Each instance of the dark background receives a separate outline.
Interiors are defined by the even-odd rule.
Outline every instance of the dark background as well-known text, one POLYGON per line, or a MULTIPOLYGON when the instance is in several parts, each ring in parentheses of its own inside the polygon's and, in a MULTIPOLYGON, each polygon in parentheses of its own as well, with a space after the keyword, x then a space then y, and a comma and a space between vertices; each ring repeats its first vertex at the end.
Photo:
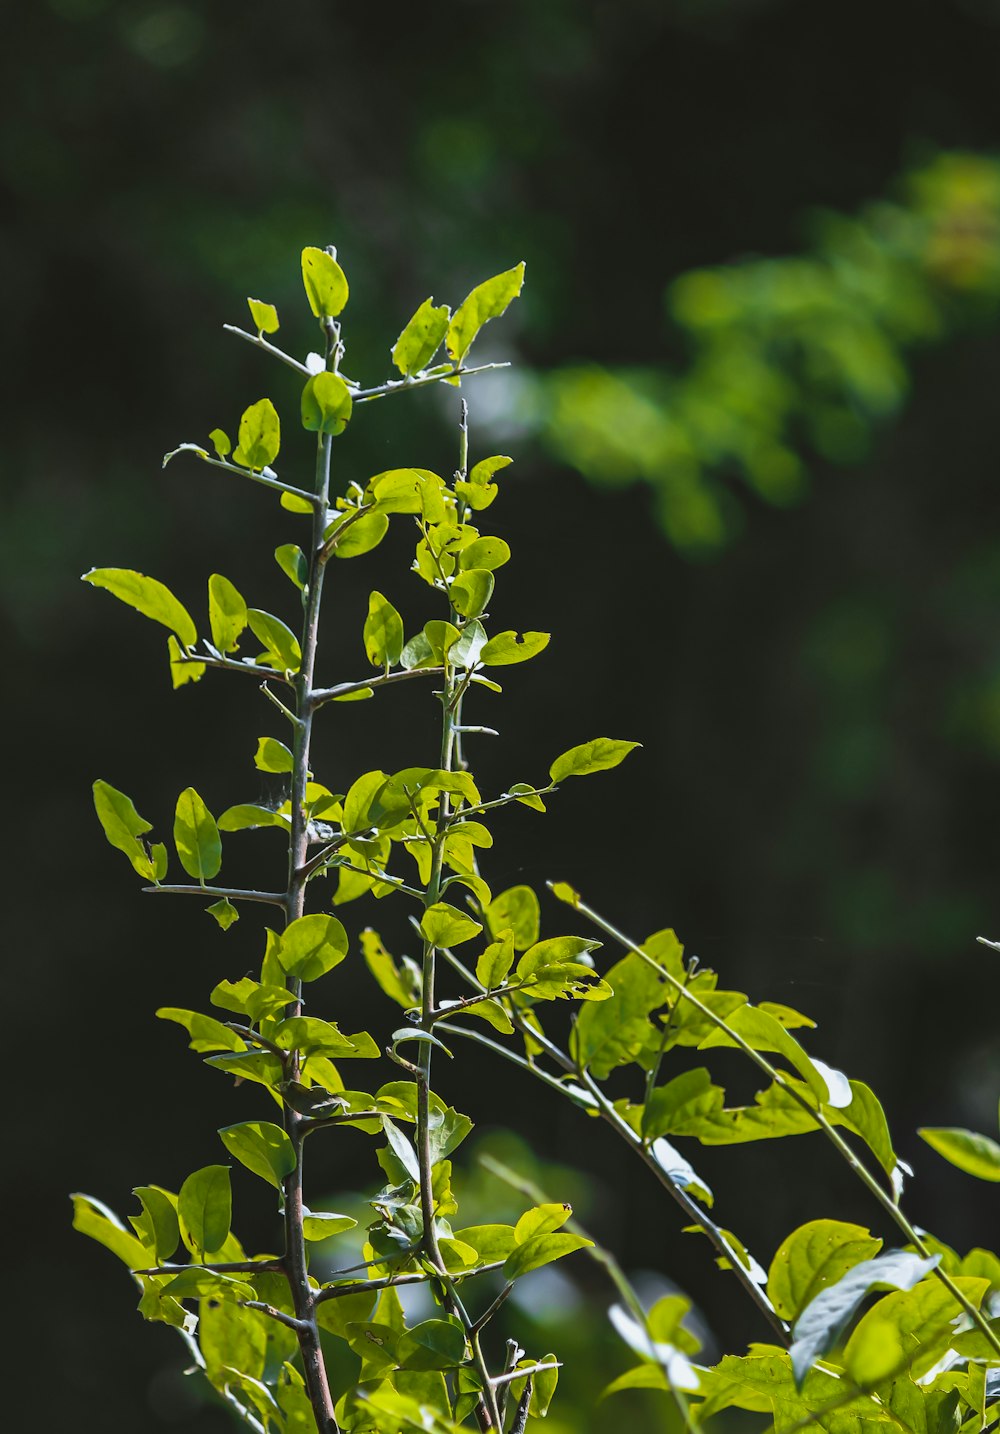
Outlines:
MULTIPOLYGON (((182 459, 162 475, 161 453, 218 425, 233 431, 243 406, 269 392, 287 417, 286 462, 311 450, 294 432, 296 380, 220 330, 245 320, 246 293, 278 303, 289 348, 314 345, 297 278, 300 247, 335 242, 351 281, 348 371, 377 382, 398 329, 427 292, 455 304, 476 281, 526 258, 526 292, 482 349, 539 376, 576 362, 683 368, 684 346, 664 321, 663 286, 690 267, 802 249, 813 207, 854 212, 929 152, 999 148, 1000 5, 650 1, 449 3, 406 12, 305 0, 289 6, 53 0, 21 9, 4 52, 3 255, 7 373, 0 586, 5 682, 8 1294, 19 1397, 97 1429, 224 1428, 227 1416, 193 1396, 170 1331, 140 1324, 124 1273, 68 1228, 67 1191, 86 1189, 124 1212, 135 1183, 178 1184, 190 1170, 220 1158, 214 1129, 261 1107, 203 1070, 153 1008, 201 1005, 217 979, 242 975, 260 951, 252 914, 224 938, 191 903, 145 898, 95 825, 88 785, 98 775, 127 790, 163 834, 179 789, 193 783, 214 810, 268 793, 251 761, 256 735, 279 730, 252 684, 214 674, 172 696, 158 632, 77 581, 90 565, 130 566, 163 579, 200 616, 206 574, 221 570, 260 605, 295 620, 291 592, 268 555, 297 531, 266 494, 182 459)), ((811 1048, 878 1090, 914 1179, 911 1216, 961 1248, 996 1238, 993 1193, 940 1163, 913 1134, 916 1124, 964 1124, 996 1134, 998 966, 975 935, 999 935, 996 816, 1000 786, 1000 545, 995 436, 1000 333, 986 301, 978 320, 917 354, 906 409, 850 468, 805 452, 810 491, 786 511, 742 493, 743 535, 714 558, 695 561, 668 545, 647 486, 595 489, 552 458, 537 424, 476 435, 477 393, 491 413, 511 390, 469 386, 474 457, 501 448, 517 458, 491 517, 515 550, 492 606, 495 626, 552 630, 551 652, 506 676, 504 697, 481 707, 504 737, 474 753, 486 789, 540 777, 560 750, 601 732, 644 742, 620 773, 566 786, 546 819, 521 809, 502 818, 486 873, 494 887, 565 877, 638 937, 667 924, 732 986, 801 1007, 821 1020, 811 1048)), ((655 1270, 693 1292, 723 1348, 766 1336, 648 1181, 593 1126, 490 1067, 442 1071, 442 1089, 485 1127, 514 1123, 549 1158, 589 1171, 578 1207, 631 1267, 655 1270)), ((781 1147, 688 1152, 718 1191, 717 1215, 767 1259, 791 1225, 823 1213, 875 1223, 876 1214, 811 1137, 781 1147)), ((337 791, 363 770, 429 760, 435 719, 426 694, 406 689, 324 714, 316 773, 337 791)), ((343 480, 409 462, 447 472, 454 461, 456 395, 423 394, 363 409, 335 453, 343 480)), ((371 586, 387 591, 413 626, 429 614, 402 537, 335 572, 320 667, 325 681, 364 675, 359 626, 371 586)), ((356 960, 329 979, 330 1014, 351 1028, 393 1019, 356 960)), ((594 1306, 558 1346, 615 1373, 628 1362, 600 1316, 606 1292, 584 1268, 594 1306)), ((374 1189, 379 1173, 361 1140, 322 1172, 330 1191, 374 1189)), ((232 877, 244 851, 248 880, 282 860, 265 835, 230 838, 232 877)), ((374 920, 397 951, 405 941, 400 914, 361 903, 342 912, 351 930, 374 920)), ((259 1193, 239 1184, 253 1244, 273 1237, 259 1193)), ((625 1404, 594 1414, 578 1379, 576 1419, 612 1429, 625 1404)), ((723 1073, 744 1096, 754 1085, 736 1065, 723 1073)))

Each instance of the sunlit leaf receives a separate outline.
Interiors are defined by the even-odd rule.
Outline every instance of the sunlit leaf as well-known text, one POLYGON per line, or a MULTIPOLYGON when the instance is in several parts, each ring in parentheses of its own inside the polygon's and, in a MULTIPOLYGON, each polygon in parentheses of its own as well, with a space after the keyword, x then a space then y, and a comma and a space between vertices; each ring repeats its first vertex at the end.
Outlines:
POLYGON ((795 1230, 780 1244, 771 1264, 768 1276, 767 1293, 778 1315, 792 1323, 821 1290, 837 1282, 848 1270, 878 1254, 883 1242, 862 1226, 829 1219, 812 1220, 795 1230))
POLYGON ((302 274, 305 291, 313 314, 318 318, 339 316, 348 301, 349 291, 346 276, 334 257, 325 251, 315 247, 307 247, 301 252, 302 274))
POLYGON ((461 364, 480 330, 486 322, 503 314, 511 301, 520 294, 524 276, 524 262, 511 269, 497 275, 474 288, 458 308, 451 320, 446 333, 446 345, 449 356, 456 365, 461 364))
POLYGON ((179 1192, 177 1213, 185 1243, 198 1260, 204 1260, 206 1254, 219 1250, 230 1233, 232 1206, 229 1166, 209 1165, 195 1172, 184 1181, 179 1192))
POLYGON ((432 298, 428 298, 420 306, 401 332, 392 350, 392 360, 404 377, 412 375, 423 369, 435 355, 445 337, 451 316, 449 308, 445 305, 435 307, 432 298))
POLYGON ((552 763, 549 772, 552 781, 558 783, 571 776, 584 775, 613 768, 619 765, 630 752, 641 745, 636 742, 604 738, 598 738, 569 749, 552 763))
POLYGON ((311 377, 304 386, 301 397, 301 419, 303 427, 308 431, 334 436, 343 432, 351 418, 353 402, 350 390, 340 375, 324 371, 311 377))
POLYGON ((197 641, 197 629, 188 611, 165 585, 136 571, 117 568, 96 568, 83 575, 83 581, 110 592, 122 602, 170 629, 185 647, 192 647, 197 641))
POLYGON ((294 1148, 282 1127, 266 1121, 254 1121, 236 1124, 220 1129, 219 1135, 227 1150, 247 1168, 274 1186, 280 1188, 281 1181, 296 1168, 294 1148))
POLYGON ((233 454, 233 461, 244 468, 259 471, 269 466, 277 456, 280 448, 280 420, 271 399, 263 398, 245 410, 240 421, 238 445, 233 454))
POLYGON ((278 315, 275 305, 248 297, 247 302, 253 322, 259 334, 278 332, 279 327, 278 315))
POLYGON ((985 1181, 1000 1182, 1000 1144, 985 1136, 963 1128, 923 1128, 917 1132, 933 1149, 950 1163, 966 1173, 985 1181))
POLYGON ((191 877, 202 882, 213 879, 219 872, 222 862, 221 843, 218 826, 201 797, 194 788, 189 787, 182 792, 177 801, 173 834, 178 855, 185 870, 191 877))
POLYGON ((220 574, 213 574, 208 580, 209 616, 213 645, 223 654, 235 652, 238 646, 238 640, 247 625, 247 606, 241 594, 229 580, 220 574))

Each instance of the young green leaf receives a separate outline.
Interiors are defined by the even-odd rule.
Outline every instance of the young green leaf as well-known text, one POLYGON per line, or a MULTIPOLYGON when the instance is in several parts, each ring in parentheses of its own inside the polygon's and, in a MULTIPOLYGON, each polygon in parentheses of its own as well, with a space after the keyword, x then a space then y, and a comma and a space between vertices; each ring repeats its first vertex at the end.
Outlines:
POLYGON ((163 583, 132 570, 113 568, 91 569, 82 579, 96 587, 106 589, 121 601, 146 616, 164 625, 173 632, 184 647, 192 647, 197 641, 197 629, 188 611, 163 583))
POLYGON ((664 979, 635 953, 629 953, 606 973, 606 981, 615 994, 605 1002, 588 1004, 579 1013, 571 1041, 574 1058, 599 1079, 605 1079, 613 1069, 638 1059, 655 1030, 649 1019, 651 1014, 665 1004, 671 994, 664 979))
POLYGON ((506 930, 511 929, 514 949, 520 953, 537 943, 540 926, 540 908, 537 895, 530 886, 520 885, 508 889, 498 894, 485 910, 486 920, 491 934, 499 939, 506 930))
POLYGON ((280 448, 280 419, 270 399, 263 398, 245 410, 240 421, 238 445, 233 455, 234 463, 253 471, 259 471, 268 467, 276 458, 280 448))
POLYGON ((232 1212, 232 1203, 229 1166, 209 1165, 193 1173, 182 1184, 178 1198, 177 1213, 185 1243, 196 1259, 203 1262, 206 1255, 218 1251, 229 1236, 232 1212))
POLYGON ((213 574, 208 580, 209 616, 213 645, 223 654, 237 651, 239 638, 247 625, 247 606, 241 594, 229 580, 220 574, 213 574))
POLYGON ((167 642, 172 685, 175 690, 189 682, 197 682, 204 674, 207 668, 204 663, 186 660, 175 635, 171 633, 168 637, 167 642))
POLYGON ((835 1220, 823 1219, 808 1222, 791 1233, 778 1248, 768 1272, 767 1293, 778 1315, 792 1323, 822 1289, 837 1283, 848 1270, 878 1254, 883 1242, 874 1236, 864 1227, 835 1220))
POLYGON ((190 1048, 196 1052, 225 1051, 242 1052, 246 1050, 246 1043, 236 1033, 214 1018, 197 1012, 178 1008, 161 1007, 155 1013, 158 1018, 173 1021, 186 1029, 191 1037, 190 1048))
POLYGON ((414 1326, 403 1335, 397 1347, 396 1358, 399 1365, 406 1370, 440 1370, 452 1368, 461 1364, 466 1354, 466 1341, 465 1330, 457 1318, 426 1320, 414 1326))
POLYGON ((439 348, 447 331, 451 315, 447 305, 435 307, 432 298, 428 298, 419 307, 400 334, 392 350, 391 356, 394 364, 404 377, 416 374, 428 364, 439 348))
POLYGON ((415 980, 415 974, 405 966, 401 968, 386 949, 377 933, 369 927, 361 932, 362 951, 366 964, 382 991, 392 1000, 405 1009, 419 1003, 419 990, 415 980))
POLYGON ((497 537, 483 537, 475 540, 459 552, 459 566, 464 571, 478 569, 492 571, 508 562, 511 555, 510 547, 504 540, 497 537))
POLYGON ((265 1120, 239 1123, 219 1130, 220 1137, 227 1150, 248 1169, 277 1188, 281 1186, 281 1181, 296 1168, 295 1153, 290 1140, 282 1128, 265 1120))
POLYGON ((223 931, 227 930, 239 920, 239 914, 235 906, 226 897, 208 906, 206 910, 218 924, 223 931))
POLYGON ((525 266, 523 261, 513 268, 497 275, 474 288, 455 312, 446 333, 446 345, 449 356, 456 365, 461 365, 478 333, 486 322, 503 314, 511 301, 521 293, 525 266))
POLYGON ((349 295, 349 290, 346 276, 334 256, 316 247, 303 248, 301 259, 303 283, 313 315, 318 318, 337 317, 346 305, 349 295))
POLYGON ((348 559, 362 555, 372 550, 380 544, 388 531, 389 520, 385 513, 373 511, 366 513, 346 528, 333 550, 335 558, 348 559))
POLYGON ((386 668, 398 665, 404 642, 404 632, 402 619, 393 604, 378 591, 372 591, 369 600, 368 614, 363 629, 363 638, 366 654, 370 663, 377 668, 386 668))
POLYGON ((292 631, 279 618, 261 610, 251 608, 246 611, 249 626, 266 650, 264 656, 266 662, 282 671, 297 672, 301 664, 301 650, 298 640, 292 631))
POLYGON ((504 931, 501 937, 486 948, 477 961, 476 975, 481 984, 489 990, 495 989, 502 985, 513 963, 515 951, 513 930, 509 929, 504 931))
POLYGON ((177 1211, 177 1197, 172 1196, 157 1186, 141 1186, 132 1190, 142 1203, 142 1215, 129 1218, 144 1244, 154 1250, 156 1262, 161 1263, 172 1257, 180 1240, 180 1234, 177 1211))
POLYGON ((593 1247, 593 1241, 578 1235, 562 1233, 544 1233, 535 1236, 517 1245, 506 1259, 502 1271, 504 1279, 510 1281, 585 1247, 593 1247))
POLYGON ((299 591, 304 591, 308 580, 308 562, 301 548, 295 544, 283 544, 276 548, 274 554, 275 561, 281 570, 299 591))
MULTIPOLYGON (((449 595, 452 605, 458 613, 467 618, 477 618, 482 615, 493 593, 495 580, 492 572, 486 569, 472 569, 455 576, 449 587, 449 595)), ((488 660, 480 653, 480 660, 488 660)))
POLYGON ((301 397, 301 422, 306 431, 335 436, 343 432, 351 418, 353 402, 350 390, 340 375, 324 371, 312 376, 304 386, 301 397))
POLYGON ((109 843, 127 856, 135 871, 148 880, 158 880, 150 855, 138 838, 152 829, 151 824, 139 815, 130 798, 103 780, 96 780, 93 785, 93 794, 96 813, 109 843))
POLYGON ((272 737, 260 737, 254 759, 254 766, 259 770, 273 774, 290 773, 293 769, 293 754, 284 744, 272 737))
POLYGON ((251 316, 259 335, 277 332, 279 328, 279 323, 277 311, 274 305, 248 297, 247 301, 251 316))
POLYGON ((106 1247, 132 1270, 150 1265, 153 1249, 128 1232, 115 1214, 100 1201, 85 1194, 75 1194, 71 1197, 73 1205, 73 1227, 106 1247))
POLYGON ((917 1132, 934 1150, 950 1163, 966 1173, 985 1181, 1000 1182, 1000 1145, 988 1137, 963 1128, 922 1128, 917 1132))
POLYGON ((232 832, 241 830, 272 826, 281 828, 288 832, 290 823, 275 811, 255 804, 239 804, 229 808, 221 814, 218 820, 218 826, 221 831, 232 832))
POLYGON ((319 913, 314 913, 297 919, 287 926, 281 936, 277 954, 283 968, 292 978, 307 981, 315 980, 339 964, 346 956, 349 944, 344 926, 337 918, 319 913))
POLYGON ((482 926, 456 908, 445 902, 438 902, 428 908, 420 920, 420 932, 430 944, 437 947, 450 947, 469 940, 482 930, 482 926))
POLYGON ((548 646, 551 634, 528 631, 519 636, 515 631, 505 631, 496 635, 485 645, 480 655, 481 662, 487 666, 512 665, 529 660, 537 655, 548 646))
POLYGON ((554 761, 548 771, 552 782, 558 783, 571 776, 585 775, 617 767, 630 752, 642 744, 635 742, 604 738, 598 738, 569 749, 554 761))
POLYGON ((218 826, 199 794, 190 786, 182 792, 177 800, 173 836, 178 855, 186 872, 196 880, 203 882, 213 879, 222 867, 221 843, 218 826))
POLYGON ((223 460, 231 451, 232 447, 231 440, 224 430, 217 428, 210 431, 209 438, 212 443, 217 456, 223 460))

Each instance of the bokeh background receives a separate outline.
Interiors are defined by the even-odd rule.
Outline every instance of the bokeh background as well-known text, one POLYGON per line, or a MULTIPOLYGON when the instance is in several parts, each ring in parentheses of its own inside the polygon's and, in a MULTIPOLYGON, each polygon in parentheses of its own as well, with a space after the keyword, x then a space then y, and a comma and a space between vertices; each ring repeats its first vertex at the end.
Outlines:
MULTIPOLYGON (((515 365, 469 386, 474 453, 516 456, 493 515, 515 551, 492 608, 501 626, 554 631, 544 659, 510 671, 502 704, 482 711, 504 734, 476 756, 486 786, 542 776, 557 751, 600 732, 645 744, 619 773, 567 786, 545 819, 520 809, 504 819, 487 873, 494 887, 565 877, 637 936, 667 924, 730 985, 813 1013, 815 1052, 877 1088, 914 1177, 912 1216, 961 1248, 996 1238, 993 1192, 941 1164, 912 1132, 922 1122, 996 1130, 998 959, 973 938, 1000 934, 1000 500, 997 421, 1000 374, 1000 3, 985 0, 936 5, 782 0, 448 1, 421 8, 139 0, 40 0, 12 17, 4 38, 1 160, 7 411, 0 544, 6 771, 6 1278, 13 1399, 87 1429, 224 1431, 230 1421, 187 1380, 172 1332, 140 1323, 127 1277, 107 1254, 69 1231, 66 1192, 82 1188, 127 1211, 133 1184, 178 1182, 219 1155, 214 1128, 259 1107, 202 1067, 152 1009, 193 1005, 258 959, 259 927, 250 915, 225 937, 190 903, 145 899, 94 823, 88 784, 103 775, 167 832, 177 791, 193 783, 214 809, 268 795, 251 763, 256 735, 278 730, 253 686, 216 675, 172 695, 161 643, 150 626, 77 581, 90 565, 127 565, 162 578, 198 613, 208 572, 225 572, 262 607, 294 614, 270 550, 296 533, 268 496, 181 461, 161 474, 164 450, 236 423, 243 406, 269 392, 287 416, 293 459, 296 381, 221 329, 245 321, 246 294, 277 303, 296 352, 314 344, 297 277, 300 247, 335 242, 351 281, 348 371, 376 382, 401 325, 426 294, 456 304, 474 282, 525 258, 526 292, 476 352, 515 365)), ((767 1336, 655 1188, 597 1129, 506 1073, 468 1065, 442 1087, 488 1131, 513 1123, 548 1163, 535 1172, 657 1290, 667 1279, 695 1296, 715 1350, 767 1336)), ((825 1213, 872 1222, 875 1214, 811 1137, 778 1146, 689 1153, 717 1190, 716 1214, 767 1260, 791 1224, 825 1213)), ((654 1395, 595 1407, 596 1390, 630 1361, 603 1318, 611 1294, 580 1258, 563 1283, 540 1283, 509 1327, 569 1360, 558 1430, 662 1427, 654 1395)), ((406 690, 328 712, 316 766, 335 791, 368 767, 419 763, 433 747, 433 707, 406 690)), ((458 399, 447 391, 365 408, 336 450, 342 481, 405 463, 450 470, 458 399)), ((364 673, 359 627, 372 585, 423 619, 403 539, 339 570, 322 660, 329 681, 364 673)), ((329 980, 331 1015, 386 1025, 393 1013, 356 962, 329 980)), ((327 1155, 327 1192, 374 1190, 380 1175, 362 1140, 327 1155)), ((281 857, 265 836, 229 839, 251 879, 281 857)), ((273 1215, 241 1184, 248 1244, 273 1242, 273 1215)), ((400 914, 374 913, 390 946, 406 942, 400 914)), ((469 1201, 504 1201, 470 1165, 469 1201)), ((754 1087, 736 1065, 724 1072, 738 1094, 754 1087)), ((349 926, 375 919, 361 903, 344 911, 349 926)))

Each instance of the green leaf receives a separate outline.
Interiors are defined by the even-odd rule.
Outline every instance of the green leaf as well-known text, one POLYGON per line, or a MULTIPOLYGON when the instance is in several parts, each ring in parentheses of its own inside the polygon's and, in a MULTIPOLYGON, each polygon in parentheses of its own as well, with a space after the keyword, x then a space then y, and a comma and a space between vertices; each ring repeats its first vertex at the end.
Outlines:
POLYGON ((225 431, 215 427, 209 434, 209 438, 212 443, 217 456, 223 460, 231 451, 232 446, 231 441, 225 431))
POLYGON ((213 990, 210 998, 214 1006, 239 1014, 249 1016, 251 1022, 256 1022, 263 1016, 271 1015, 285 1007, 295 999, 293 993, 282 986, 261 983, 244 976, 237 982, 222 980, 213 990))
POLYGON ((495 455, 482 460, 475 464, 469 475, 469 483, 477 486, 489 484, 496 473, 512 464, 512 458, 504 455, 495 455))
POLYGON ((217 824, 197 791, 189 787, 182 792, 177 801, 173 834, 178 855, 185 871, 192 877, 201 882, 213 879, 218 873, 222 865, 221 841, 217 824))
POLYGON ((155 1263, 161 1263, 171 1259, 180 1240, 180 1233, 177 1211, 177 1199, 156 1186, 141 1186, 134 1189, 132 1193, 138 1197, 142 1205, 142 1216, 130 1217, 143 1244, 155 1251, 155 1263))
POLYGON ((410 1140, 389 1116, 382 1116, 382 1122, 387 1141, 391 1150, 411 1181, 419 1188, 420 1182, 420 1169, 417 1154, 410 1140))
POLYGON ((239 914, 235 906, 226 897, 208 906, 206 910, 216 921, 223 931, 227 930, 239 920, 239 914))
POLYGON ((657 1364, 640 1364, 622 1374, 605 1387, 599 1397, 601 1401, 613 1394, 634 1389, 656 1389, 668 1394, 671 1388, 661 1367, 657 1364))
MULTIPOLYGON (((477 618, 482 615, 492 595, 495 584, 493 573, 485 569, 471 569, 456 575, 449 587, 449 595, 452 605, 458 613, 467 618, 477 618)), ((483 658, 484 647, 480 653, 480 660, 488 660, 483 658)))
POLYGON ((432 1370, 452 1368, 464 1362, 466 1350, 466 1338, 464 1328, 456 1318, 443 1319, 429 1319, 414 1326, 403 1335, 397 1347, 396 1358, 399 1365, 409 1370, 432 1370))
MULTIPOLYGON (((919 1380, 947 1352, 954 1336, 954 1324, 963 1311, 961 1302, 937 1279, 927 1279, 912 1287, 887 1295, 865 1313, 850 1336, 844 1351, 844 1363, 850 1378, 865 1387, 904 1371, 919 1380)), ((978 1306, 988 1288, 988 1281, 955 1276, 955 1286, 972 1306, 978 1306)))
POLYGON ((226 1149, 247 1168, 277 1188, 281 1186, 281 1181, 296 1168, 294 1149, 283 1128, 269 1122, 255 1121, 240 1123, 220 1129, 219 1134, 226 1149))
POLYGON ((542 1233, 518 1244, 506 1259, 502 1271, 505 1280, 514 1280, 532 1271, 582 1248, 593 1246, 593 1241, 577 1235, 562 1233, 542 1233))
MULTIPOLYGON (((744 1040, 753 1050, 777 1053, 785 1057, 806 1083, 819 1103, 825 1106, 829 1097, 829 1089, 825 1079, 801 1046, 775 1018, 755 1007, 744 1003, 725 1017, 727 1026, 744 1040)), ((728 1033, 716 1027, 700 1042, 700 1050, 723 1046, 733 1046, 737 1044, 728 1033)))
POLYGON ((905 1251, 894 1251, 854 1265, 834 1284, 820 1290, 800 1314, 793 1329, 794 1342, 789 1350, 796 1384, 800 1386, 814 1362, 833 1347, 859 1304, 872 1289, 887 1287, 909 1290, 919 1283, 938 1262, 938 1255, 926 1259, 905 1251))
POLYGON ((305 1239, 311 1242, 318 1242, 356 1227, 359 1221, 348 1216, 331 1212, 317 1212, 309 1211, 303 1217, 303 1234, 305 1239))
POLYGON ((388 668, 398 664, 404 643, 403 623, 399 613, 390 601, 377 591, 370 593, 368 613, 363 630, 363 638, 366 654, 370 663, 377 668, 388 668))
POLYGON ((613 995, 610 986, 603 982, 590 967, 577 959, 598 947, 600 943, 579 937, 563 936, 542 941, 532 946, 519 960, 514 973, 526 995, 543 999, 568 998, 602 1000, 613 995))
POLYGON ((149 880, 160 879, 155 873, 154 864, 144 845, 137 839, 152 829, 151 824, 139 815, 130 798, 102 780, 97 780, 93 785, 93 796, 96 813, 109 843, 127 856, 135 871, 141 876, 149 880))
POLYGON ((445 902, 439 902, 426 909, 420 923, 420 931, 427 941, 435 947, 452 947, 470 939, 482 930, 482 926, 456 908, 445 902))
POLYGON ((214 1018, 197 1012, 179 1008, 161 1007, 155 1013, 158 1018, 172 1021, 184 1027, 190 1035, 190 1048, 197 1052, 220 1051, 242 1052, 246 1050, 246 1045, 242 1038, 214 1018))
POLYGON ((349 288, 345 274, 333 255, 314 246, 303 249, 301 257, 303 284, 313 315, 318 318, 337 317, 346 305, 349 295, 349 288))
POLYGON ((477 619, 471 619, 463 627, 458 638, 449 648, 448 659, 455 667, 467 669, 474 667, 479 660, 481 653, 487 642, 486 632, 477 619))
POLYGON ((323 371, 312 376, 304 386, 301 397, 301 422, 307 431, 336 436, 344 431, 352 415, 353 402, 351 392, 340 375, 323 371))
POLYGON ((401 969, 384 946, 378 934, 370 927, 361 932, 362 951, 366 964, 383 992, 392 1000, 405 1009, 412 1007, 419 1002, 418 974, 406 972, 411 976, 408 983, 404 978, 401 969))
POLYGON ((293 978, 308 981, 315 980, 339 964, 346 956, 349 944, 344 926, 337 918, 318 913, 301 917, 290 923, 281 935, 277 953, 282 966, 293 978))
POLYGON ((598 738, 569 749, 554 761, 548 771, 552 782, 558 783, 571 776, 584 775, 617 767, 630 752, 642 744, 635 742, 604 738, 598 738))
POLYGON ((174 1299, 230 1299, 237 1300, 252 1299, 256 1297, 255 1288, 244 1280, 196 1267, 190 1266, 172 1279, 163 1288, 174 1299))
POLYGON ((404 377, 417 373, 427 365, 440 347, 447 331, 451 314, 447 305, 435 307, 432 296, 423 302, 401 332, 392 350, 392 361, 404 377))
POLYGON ((882 1247, 882 1241, 861 1226, 836 1220, 820 1219, 806 1223, 787 1236, 776 1252, 768 1274, 767 1293, 778 1315, 789 1322, 794 1321, 821 1290, 836 1283, 848 1270, 876 1255, 882 1247))
POLYGON ((459 566, 463 571, 482 570, 492 571, 508 562, 512 553, 509 546, 504 540, 497 537, 484 537, 475 540, 459 552, 459 566))
POLYGON ((515 1225, 515 1242, 520 1245, 537 1236, 554 1231, 562 1227, 572 1214, 572 1207, 565 1203, 551 1202, 535 1207, 523 1213, 515 1225))
POLYGON ((725 1094, 723 1088, 713 1084, 706 1068, 698 1068, 683 1073, 652 1092, 643 1109, 641 1132, 645 1140, 655 1139, 660 1136, 692 1133, 689 1127, 700 1119, 708 1117, 715 1111, 722 1109, 725 1094))
POLYGON ((266 736, 258 739, 258 745, 254 760, 255 767, 259 770, 271 773, 289 773, 293 771, 294 763, 293 754, 285 745, 273 737, 266 736))
POLYGON ((480 330, 486 322, 503 314, 511 301, 521 293, 525 267, 523 261, 513 268, 497 275, 474 288, 455 312, 446 333, 446 345, 449 356, 456 365, 461 365, 480 330))
POLYGON ((177 689, 189 682, 198 682, 206 671, 206 664, 183 659, 184 655, 175 635, 171 633, 167 638, 171 678, 173 688, 177 689))
POLYGON ((481 662, 488 666, 511 665, 529 660, 537 655, 549 645, 550 634, 538 632, 526 632, 520 636, 511 629, 498 634, 488 641, 480 655, 481 662))
POLYGON ((273 826, 280 827, 287 832, 290 828, 289 822, 273 810, 254 804, 238 804, 222 813, 218 820, 218 826, 221 831, 232 832, 248 829, 273 826))
POLYGON ((961 1128, 921 1128, 917 1133, 939 1154, 950 1163, 966 1173, 985 1181, 1000 1182, 1000 1145, 986 1136, 961 1128))
POLYGON ((274 305, 248 297, 247 302, 253 322, 260 334, 277 332, 279 328, 279 323, 277 311, 274 305))
POLYGON ((277 565, 299 591, 304 591, 308 581, 308 562, 301 548, 295 544, 284 544, 277 547, 274 552, 274 557, 277 565))
POLYGON ((126 1230, 123 1224, 109 1208, 93 1197, 78 1193, 71 1197, 73 1205, 73 1227, 106 1247, 131 1269, 143 1268, 151 1264, 152 1249, 126 1230))
POLYGON ((273 462, 280 450, 280 419, 270 399, 263 398, 245 410, 240 421, 238 446, 233 454, 234 463, 254 471, 264 470, 273 462))
POLYGON ((241 594, 229 580, 220 574, 212 574, 208 580, 209 616, 213 645, 223 654, 237 651, 239 638, 247 624, 247 606, 241 594))
POLYGON ((229 1236, 231 1226, 232 1206, 229 1166, 209 1165, 195 1172, 184 1181, 179 1192, 177 1212, 187 1247, 199 1261, 204 1261, 205 1256, 219 1250, 229 1236))
POLYGON ((265 648, 268 662, 282 672, 298 672, 301 664, 301 651, 298 640, 286 624, 273 615, 261 610, 251 608, 246 612, 250 628, 265 648))
POLYGON ((334 556, 341 559, 348 559, 365 554, 379 545, 388 531, 389 519, 384 512, 368 512, 358 519, 346 530, 334 548, 334 556))
POLYGON ((476 976, 480 983, 489 990, 494 989, 502 985, 513 963, 515 951, 513 940, 514 932, 509 929, 504 931, 500 939, 488 946, 478 959, 476 969, 476 976))
POLYGON ((579 1013, 572 1038, 574 1057, 602 1081, 614 1069, 637 1059, 653 1031, 649 1018, 650 1014, 665 1004, 671 992, 665 980, 637 954, 631 952, 608 971, 605 978, 614 993, 609 1000, 585 1006, 579 1013))
POLYGON ((540 928, 540 908, 537 895, 530 886, 518 885, 507 889, 496 896, 486 909, 485 916, 491 934, 497 939, 508 929, 512 930, 514 950, 523 952, 537 942, 540 928))
POLYGON ((149 618, 162 624, 173 632, 184 647, 192 647, 197 641, 197 629, 188 611, 165 585, 136 571, 117 568, 96 568, 83 575, 83 580, 96 587, 105 589, 121 601, 149 618))
POLYGON ((297 1016, 281 1021, 272 1033, 275 1043, 283 1049, 296 1049, 306 1058, 315 1055, 336 1059, 355 1057, 375 1057, 382 1054, 367 1034, 352 1037, 342 1033, 335 1023, 312 1017, 297 1016))
POLYGON ((886 1117, 882 1106, 870 1088, 862 1082, 851 1079, 849 1083, 853 1098, 850 1105, 838 1110, 830 1110, 826 1113, 830 1119, 854 1131, 864 1140, 894 1184, 902 1179, 894 1149, 886 1117))

